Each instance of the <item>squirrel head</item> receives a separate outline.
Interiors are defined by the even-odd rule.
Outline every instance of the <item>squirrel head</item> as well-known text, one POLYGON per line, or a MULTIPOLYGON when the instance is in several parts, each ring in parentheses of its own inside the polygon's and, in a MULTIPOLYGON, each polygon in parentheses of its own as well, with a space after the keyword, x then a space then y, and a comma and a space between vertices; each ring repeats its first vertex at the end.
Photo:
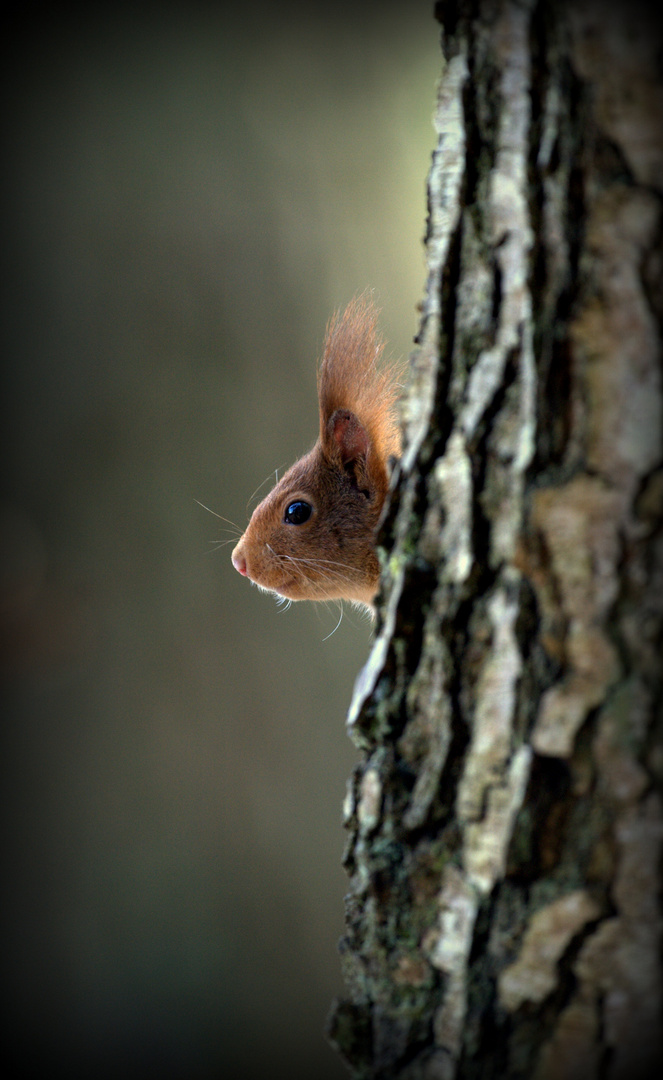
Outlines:
POLYGON ((232 554, 233 566, 261 588, 293 600, 324 600, 347 599, 371 606, 378 589, 380 570, 375 548, 375 535, 389 486, 389 458, 400 453, 400 437, 395 415, 396 388, 393 369, 376 366, 384 345, 377 332, 377 311, 366 297, 354 299, 342 315, 337 313, 328 324, 323 358, 318 371, 319 437, 313 449, 292 466, 255 510, 247 528, 232 554))

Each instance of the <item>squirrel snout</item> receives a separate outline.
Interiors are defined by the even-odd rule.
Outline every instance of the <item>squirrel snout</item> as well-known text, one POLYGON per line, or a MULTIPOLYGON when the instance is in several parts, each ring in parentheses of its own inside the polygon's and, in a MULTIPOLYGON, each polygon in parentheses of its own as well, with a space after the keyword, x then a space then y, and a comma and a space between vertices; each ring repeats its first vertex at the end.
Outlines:
POLYGON ((247 567, 246 560, 242 554, 238 552, 239 545, 233 550, 231 558, 234 568, 243 576, 247 576, 247 567))

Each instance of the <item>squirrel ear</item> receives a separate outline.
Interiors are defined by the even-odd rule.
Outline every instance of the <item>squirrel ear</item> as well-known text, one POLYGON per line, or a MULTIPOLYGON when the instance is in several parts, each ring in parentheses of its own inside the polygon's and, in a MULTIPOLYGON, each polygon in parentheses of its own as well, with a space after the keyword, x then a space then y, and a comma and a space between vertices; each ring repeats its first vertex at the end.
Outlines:
POLYGON ((370 442, 368 433, 355 414, 346 409, 338 409, 333 413, 328 423, 328 433, 333 447, 337 448, 343 465, 361 459, 365 459, 368 453, 370 442))

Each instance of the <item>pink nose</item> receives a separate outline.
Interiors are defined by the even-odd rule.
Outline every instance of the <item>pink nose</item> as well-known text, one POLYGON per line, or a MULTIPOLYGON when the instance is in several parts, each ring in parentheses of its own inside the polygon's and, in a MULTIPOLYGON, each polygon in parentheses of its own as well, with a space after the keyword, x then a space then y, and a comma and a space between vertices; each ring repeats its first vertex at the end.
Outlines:
POLYGON ((233 553, 232 557, 232 561, 233 565, 238 572, 243 576, 247 576, 247 570, 246 561, 244 557, 240 555, 233 553))

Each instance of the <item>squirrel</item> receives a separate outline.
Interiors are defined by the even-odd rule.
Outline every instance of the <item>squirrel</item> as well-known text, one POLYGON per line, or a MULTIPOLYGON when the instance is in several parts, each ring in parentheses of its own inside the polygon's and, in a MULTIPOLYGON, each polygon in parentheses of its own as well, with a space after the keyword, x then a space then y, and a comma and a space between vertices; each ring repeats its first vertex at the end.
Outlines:
POLYGON ((349 600, 373 610, 381 573, 375 547, 376 532, 389 487, 390 459, 400 456, 400 431, 394 411, 398 392, 395 368, 376 366, 385 346, 377 330, 378 313, 366 295, 354 299, 342 314, 337 311, 327 326, 323 357, 318 369, 319 436, 313 448, 291 467, 253 512, 248 526, 231 554, 235 569, 263 590, 291 600, 349 600))

